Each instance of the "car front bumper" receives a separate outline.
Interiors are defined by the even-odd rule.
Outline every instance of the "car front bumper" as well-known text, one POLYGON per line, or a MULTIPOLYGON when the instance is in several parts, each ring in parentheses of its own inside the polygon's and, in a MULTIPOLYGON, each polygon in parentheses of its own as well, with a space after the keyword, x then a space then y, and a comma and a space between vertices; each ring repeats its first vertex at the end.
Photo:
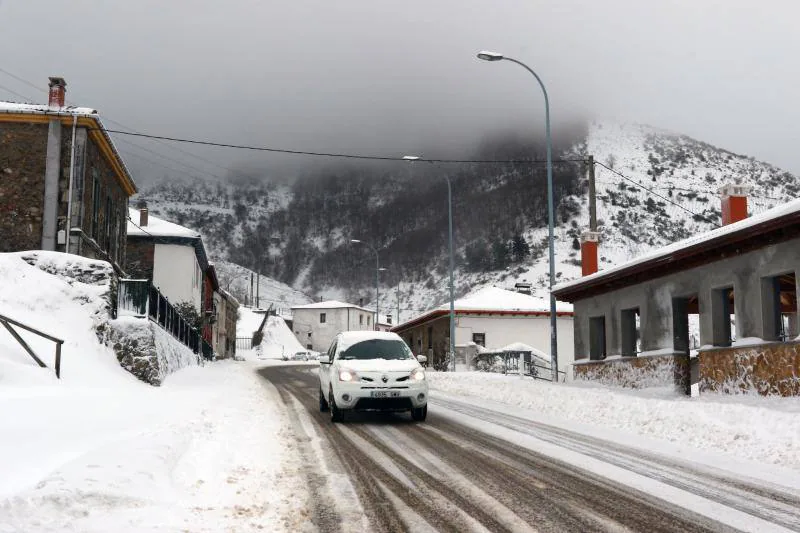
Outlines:
POLYGON ((428 400, 428 385, 426 379, 419 382, 410 382, 402 387, 396 386, 379 386, 371 384, 339 382, 334 391, 334 395, 337 407, 347 410, 370 411, 402 411, 424 407, 428 400))

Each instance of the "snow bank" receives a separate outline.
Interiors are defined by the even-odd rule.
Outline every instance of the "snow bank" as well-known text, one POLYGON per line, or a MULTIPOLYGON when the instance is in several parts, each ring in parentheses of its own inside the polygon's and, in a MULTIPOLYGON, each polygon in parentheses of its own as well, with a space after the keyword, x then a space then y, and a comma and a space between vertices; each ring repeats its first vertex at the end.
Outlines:
MULTIPOLYGON (((189 349, 149 320, 125 316, 113 321, 110 317, 117 280, 110 263, 57 252, 34 251, 0 255, 0 278, 6 283, 0 297, 0 313, 64 341, 61 360, 61 381, 68 384, 107 384, 111 382, 132 384, 132 377, 125 370, 148 383, 158 386, 169 373, 190 364, 196 364, 197 358, 189 349)), ((20 329, 21 335, 49 368, 40 368, 35 362, 4 328, 0 328, 0 385, 54 384, 55 343, 20 329)))
POLYGON ((800 470, 800 398, 772 398, 707 394, 699 398, 677 397, 671 389, 651 389, 635 391, 605 388, 582 383, 568 384, 555 384, 509 376, 476 372, 447 373, 429 372, 428 377, 432 391, 475 397, 477 402, 481 398, 528 409, 544 422, 571 428, 571 422, 619 430, 641 436, 659 439, 699 449, 722 452, 745 459, 800 470))
MULTIPOLYGON (((123 386, 135 385, 135 378, 121 369, 113 351, 100 343, 96 329, 108 321, 110 289, 114 279, 112 268, 108 263, 60 253, 38 251, 6 254, 0 254, 0 277, 3 281, 3 289, 0 293, 0 313, 63 340, 61 364, 61 383, 69 385, 97 384, 123 386)), ((0 328, 0 385, 13 386, 56 384, 54 370, 55 344, 23 329, 18 331, 49 368, 40 368, 4 328, 0 328)))
MULTIPOLYGON (((306 351, 304 347, 297 339, 282 317, 278 316, 269 316, 263 330, 263 337, 260 345, 255 347, 253 351, 241 350, 237 354, 247 358, 271 358, 280 359, 284 356, 290 356, 299 351, 306 351)), ((253 332, 257 330, 264 317, 264 313, 257 313, 247 308, 241 308, 240 320, 237 324, 237 337, 243 337, 252 338, 253 332)))
POLYGON ((225 361, 201 367, 186 368, 167 378, 162 387, 117 388, 112 387, 0 389, 0 424, 4 435, 0 445, 0 531, 80 532, 197 531, 287 531, 309 516, 300 462, 293 443, 291 428, 283 410, 276 408, 278 393, 255 374, 253 365, 225 361))

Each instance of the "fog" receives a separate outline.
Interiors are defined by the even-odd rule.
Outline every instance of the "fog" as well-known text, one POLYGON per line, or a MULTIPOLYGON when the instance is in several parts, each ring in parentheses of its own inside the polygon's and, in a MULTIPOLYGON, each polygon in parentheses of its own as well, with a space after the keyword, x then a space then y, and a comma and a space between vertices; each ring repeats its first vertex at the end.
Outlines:
MULTIPOLYGON (((554 133, 587 117, 636 121, 672 130, 800 172, 800 150, 796 149, 800 108, 796 103, 800 34, 793 26, 800 17, 800 3, 791 1, 693 0, 650 1, 620 0, 541 0, 537 1, 411 0, 405 2, 297 0, 168 0, 109 1, 105 0, 3 0, 0 4, 0 68, 40 87, 40 91, 0 71, 0 99, 21 100, 15 93, 44 102, 48 75, 62 75, 68 82, 67 100, 100 110, 109 128, 131 129, 152 134, 300 150, 401 156, 409 153, 437 158, 460 153, 498 131, 544 132, 544 102, 541 89, 530 73, 509 62, 483 62, 474 57, 480 49, 494 50, 528 63, 542 78, 549 92, 554 133)), ((197 174, 225 177, 231 167, 246 173, 279 173, 308 164, 308 160, 290 156, 160 143, 114 136, 140 183, 161 175, 197 174)))

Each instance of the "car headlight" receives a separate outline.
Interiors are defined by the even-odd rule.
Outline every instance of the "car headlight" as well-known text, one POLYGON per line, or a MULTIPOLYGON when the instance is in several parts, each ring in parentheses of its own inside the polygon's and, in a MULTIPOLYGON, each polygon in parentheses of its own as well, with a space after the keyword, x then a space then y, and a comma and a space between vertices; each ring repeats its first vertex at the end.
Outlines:
POLYGON ((346 369, 339 369, 339 381, 348 382, 358 381, 358 375, 353 371, 346 369))
POLYGON ((425 373, 423 369, 421 368, 417 368, 412 371, 412 372, 410 376, 412 380, 416 381, 420 381, 425 379, 425 373))

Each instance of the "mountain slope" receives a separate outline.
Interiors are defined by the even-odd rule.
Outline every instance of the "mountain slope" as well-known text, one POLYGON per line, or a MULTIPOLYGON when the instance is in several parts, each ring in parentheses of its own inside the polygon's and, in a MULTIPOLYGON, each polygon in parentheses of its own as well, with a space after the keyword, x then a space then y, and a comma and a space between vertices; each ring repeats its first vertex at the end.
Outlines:
MULTIPOLYGON (((374 298, 375 254, 366 246, 349 244, 353 237, 377 245, 382 266, 389 270, 382 274, 382 309, 396 310, 399 295, 402 320, 447 299, 447 213, 445 172, 453 184, 455 239, 457 250, 456 295, 484 285, 511 286, 516 280, 528 280, 538 289, 548 286, 545 165, 523 163, 442 165, 393 163, 387 166, 330 167, 287 185, 263 183, 221 185, 193 184, 157 186, 140 194, 155 214, 204 232, 213 256, 253 268, 313 295, 368 302, 374 298)), ((718 188, 730 181, 752 185, 751 212, 759 212, 796 196, 800 188, 797 177, 775 167, 687 137, 642 125, 595 121, 557 150, 563 158, 580 160, 592 153, 596 161, 597 204, 601 235, 600 269, 627 260, 648 250, 712 228, 720 223, 718 188)), ((557 206, 555 236, 558 280, 580 276, 579 236, 588 226, 588 192, 586 167, 583 163, 554 164, 554 187, 557 206)), ((516 135, 491 140, 476 148, 472 159, 515 160, 538 158, 542 146, 527 144, 516 135)))

